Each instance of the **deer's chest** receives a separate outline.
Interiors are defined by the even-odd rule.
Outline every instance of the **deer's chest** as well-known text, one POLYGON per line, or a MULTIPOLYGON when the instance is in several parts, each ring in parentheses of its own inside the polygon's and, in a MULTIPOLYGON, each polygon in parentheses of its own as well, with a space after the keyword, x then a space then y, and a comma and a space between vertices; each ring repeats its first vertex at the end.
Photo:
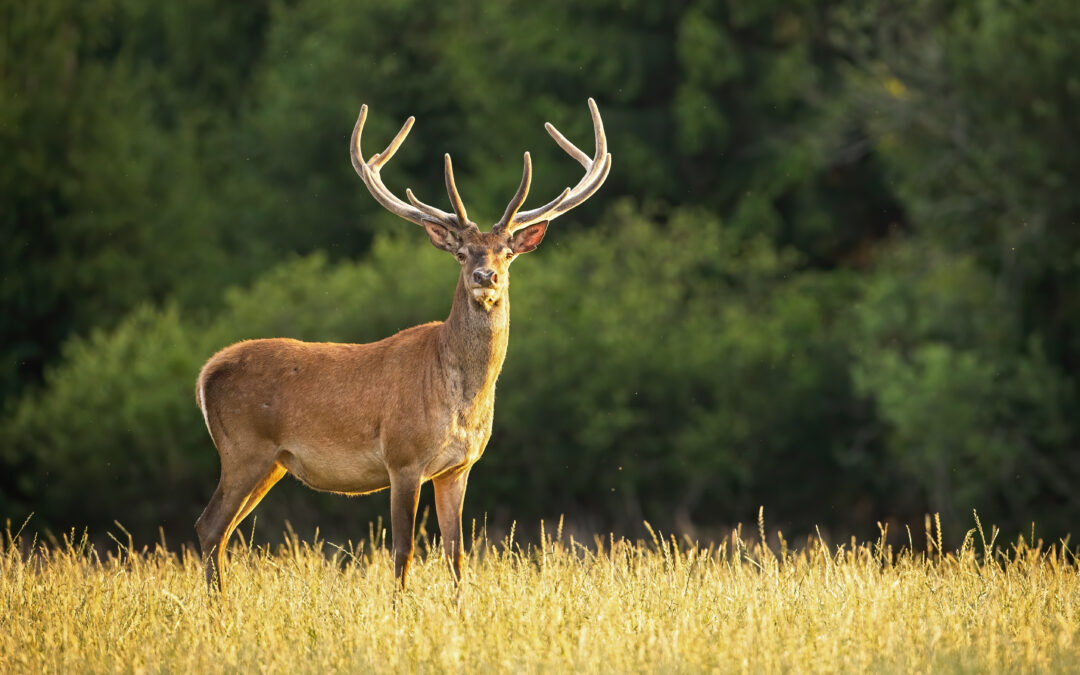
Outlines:
POLYGON ((493 407, 489 405, 483 408, 454 411, 450 416, 438 450, 426 470, 427 477, 438 475, 451 470, 466 468, 480 459, 490 437, 493 418, 493 407))

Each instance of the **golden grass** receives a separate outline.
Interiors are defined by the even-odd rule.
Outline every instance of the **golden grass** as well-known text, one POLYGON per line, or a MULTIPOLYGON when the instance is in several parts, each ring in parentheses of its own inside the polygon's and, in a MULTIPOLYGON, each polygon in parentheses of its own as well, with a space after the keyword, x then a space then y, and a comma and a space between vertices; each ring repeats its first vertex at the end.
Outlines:
POLYGON ((1080 578, 1076 556, 1065 544, 995 546, 972 531, 958 552, 894 550, 879 543, 825 546, 815 538, 796 551, 744 543, 738 533, 718 546, 703 548, 657 536, 648 542, 601 540, 584 547, 568 538, 546 535, 540 548, 476 541, 459 601, 444 562, 436 552, 416 559, 407 592, 395 594, 391 558, 380 545, 343 550, 321 542, 302 543, 292 536, 275 552, 234 545, 226 572, 227 589, 221 602, 209 601, 198 560, 189 552, 178 555, 163 549, 133 553, 123 547, 101 559, 79 542, 38 548, 31 557, 9 538, 0 553, 0 672, 362 672, 366 671, 423 672, 945 672, 1076 671, 1080 666, 1080 578))

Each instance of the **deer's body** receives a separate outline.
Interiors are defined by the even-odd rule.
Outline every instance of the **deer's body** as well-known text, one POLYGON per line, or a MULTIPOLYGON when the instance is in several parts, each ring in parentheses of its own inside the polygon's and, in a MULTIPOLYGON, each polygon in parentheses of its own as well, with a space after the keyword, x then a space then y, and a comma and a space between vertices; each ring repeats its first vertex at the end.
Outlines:
POLYGON ((460 579, 462 562, 461 510, 469 471, 485 450, 492 428, 496 382, 506 354, 509 329, 509 265, 517 255, 534 250, 544 236, 549 220, 581 203, 599 187, 611 166, 599 114, 590 98, 597 145, 595 157, 589 158, 549 125, 553 138, 587 169, 584 179, 545 206, 519 214, 531 181, 531 162, 527 152, 521 187, 492 231, 483 233, 469 219, 454 184, 449 155, 445 158, 447 187, 455 213, 451 214, 421 203, 408 191, 410 205, 396 198, 383 184, 378 170, 393 156, 411 127, 411 117, 386 150, 365 161, 358 148, 367 106, 354 127, 351 151, 354 168, 377 201, 391 211, 424 227, 433 245, 454 255, 462 266, 449 318, 410 328, 377 342, 366 344, 310 343, 287 339, 248 340, 225 348, 209 359, 196 381, 196 399, 221 460, 221 478, 196 527, 205 560, 208 586, 220 589, 224 547, 233 530, 287 472, 315 490, 357 495, 389 488, 395 573, 404 586, 413 551, 413 530, 420 485, 429 480, 433 482, 440 533, 456 579, 460 579))
POLYGON ((313 343, 281 338, 244 341, 225 348, 208 361, 197 380, 196 397, 215 443, 229 445, 240 442, 275 448, 271 458, 304 484, 316 490, 347 494, 361 494, 389 488, 392 474, 409 473, 424 481, 451 472, 465 471, 480 458, 490 435, 494 408, 494 386, 506 354, 509 324, 506 304, 490 314, 475 307, 459 284, 449 319, 412 327, 377 342, 365 344, 313 343))

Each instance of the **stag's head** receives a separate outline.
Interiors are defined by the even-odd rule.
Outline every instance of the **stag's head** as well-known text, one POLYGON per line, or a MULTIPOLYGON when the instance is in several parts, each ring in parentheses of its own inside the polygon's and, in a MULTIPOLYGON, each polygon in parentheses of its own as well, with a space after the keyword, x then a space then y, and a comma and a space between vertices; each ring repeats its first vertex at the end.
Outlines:
POLYGON ((419 201, 410 189, 406 189, 407 203, 392 194, 382 181, 380 170, 396 152, 416 121, 411 116, 384 151, 364 161, 360 143, 368 107, 363 105, 353 133, 350 149, 353 166, 374 198, 390 212, 424 227, 433 245, 455 256, 461 266, 461 279, 469 295, 478 306, 487 310, 498 304, 508 288, 510 263, 519 255, 534 250, 542 240, 550 221, 582 203, 602 185, 611 168, 611 155, 608 151, 602 123, 595 101, 588 101, 594 127, 595 151, 592 157, 587 156, 549 123, 544 126, 556 142, 585 168, 585 175, 574 188, 567 188, 548 204, 528 211, 521 211, 531 184, 532 168, 530 155, 525 151, 523 175, 520 186, 501 218, 488 232, 483 232, 470 219, 456 187, 450 154, 444 156, 445 183, 454 213, 450 213, 419 201))

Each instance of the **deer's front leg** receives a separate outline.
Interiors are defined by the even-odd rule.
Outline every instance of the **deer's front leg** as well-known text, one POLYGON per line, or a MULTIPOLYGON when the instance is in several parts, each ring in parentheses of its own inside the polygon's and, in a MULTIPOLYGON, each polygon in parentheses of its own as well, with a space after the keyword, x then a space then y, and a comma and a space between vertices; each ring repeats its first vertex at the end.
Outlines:
POLYGON ((463 502, 469 470, 467 468, 459 472, 433 479, 436 507, 444 549, 457 583, 461 580, 464 554, 461 518, 463 502))
POLYGON ((391 476, 390 496, 391 500, 391 525, 395 564, 395 575, 399 582, 401 589, 405 588, 407 574, 412 559, 414 547, 414 526, 420 488, 420 481, 415 476, 391 476))

